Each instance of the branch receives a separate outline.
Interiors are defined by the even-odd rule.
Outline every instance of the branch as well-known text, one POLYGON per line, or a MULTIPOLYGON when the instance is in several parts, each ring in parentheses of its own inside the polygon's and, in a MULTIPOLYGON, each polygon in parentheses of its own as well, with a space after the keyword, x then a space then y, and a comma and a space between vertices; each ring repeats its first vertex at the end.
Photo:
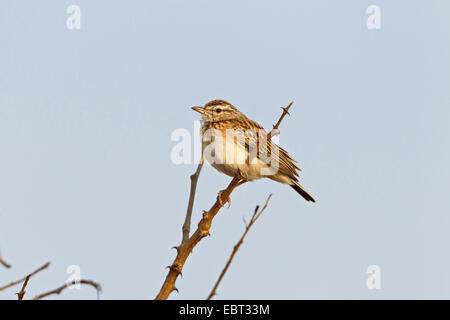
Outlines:
POLYGON ((59 295, 63 290, 72 286, 72 285, 79 284, 84 284, 89 285, 95 288, 97 292, 98 297, 101 292, 101 285, 91 280, 85 280, 81 279, 83 280, 76 281, 69 283, 67 283, 55 289, 39 295, 33 298, 35 299, 32 300, 39 300, 53 294, 57 294, 59 295))
POLYGON ((0 291, 4 290, 10 287, 14 286, 27 280, 27 278, 31 277, 43 270, 49 267, 50 263, 51 262, 48 262, 42 266, 31 273, 25 277, 21 279, 10 283, 10 284, 0 287, 0 291))
POLYGON ((290 107, 294 104, 293 103, 292 101, 288 106, 284 108, 282 106, 283 112, 281 116, 276 124, 268 135, 267 140, 269 142, 272 137, 273 136, 279 134, 279 132, 278 128, 286 114, 290 115, 289 112, 290 107))
POLYGON ((185 221, 182 228, 182 243, 186 243, 188 240, 190 233, 190 229, 191 219, 193 207, 195 196, 197 184, 198 179, 204 162, 204 160, 203 155, 195 173, 190 176, 191 182, 191 186, 189 199, 187 211, 185 221))
POLYGON ((22 287, 20 292, 16 293, 18 296, 18 300, 23 300, 23 296, 24 296, 26 292, 25 289, 28 283, 31 276, 29 274, 26 278, 24 283, 22 287))
POLYGON ((238 242, 234 247, 232 252, 224 268, 214 286, 211 292, 207 298, 207 300, 211 300, 212 297, 216 295, 216 291, 220 283, 228 269, 235 255, 244 241, 244 239, 252 226, 255 223, 262 213, 265 210, 272 195, 273 194, 270 194, 265 203, 265 204, 262 209, 258 212, 260 206, 256 206, 254 213, 248 225, 246 224, 245 232, 244 232, 242 236, 238 242))
MULTIPOLYGON (((279 135, 280 131, 278 129, 282 121, 286 115, 286 114, 290 115, 289 112, 290 107, 294 104, 292 100, 287 107, 282 107, 280 108, 284 111, 275 125, 273 125, 273 129, 268 133, 264 143, 268 143, 268 150, 272 150, 273 144, 275 143, 271 141, 271 140, 273 136, 279 135)), ((257 155, 257 153, 259 150, 259 138, 257 141, 257 147, 252 150, 251 151, 249 155, 249 163, 252 163, 254 159, 257 155)))
POLYGON ((171 266, 168 266, 169 271, 159 293, 156 297, 156 300, 166 300, 172 291, 179 291, 175 286, 176 280, 181 273, 184 265, 188 257, 199 241, 210 234, 209 231, 211 227, 212 221, 221 208, 226 201, 222 199, 228 199, 233 190, 238 186, 242 184, 241 178, 237 176, 238 177, 233 178, 227 188, 221 192, 213 206, 208 211, 204 211, 201 221, 199 222, 197 230, 188 238, 186 242, 182 242, 177 248, 177 255, 171 266))
POLYGON ((0 250, 0 264, 7 268, 11 268, 11 265, 4 260, 3 261, 2 255, 0 250))

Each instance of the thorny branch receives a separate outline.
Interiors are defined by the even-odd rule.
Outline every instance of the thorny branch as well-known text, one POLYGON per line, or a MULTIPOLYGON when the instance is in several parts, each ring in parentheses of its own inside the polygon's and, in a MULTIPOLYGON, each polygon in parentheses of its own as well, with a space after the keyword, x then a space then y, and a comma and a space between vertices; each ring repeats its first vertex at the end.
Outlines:
POLYGON ((4 286, 0 287, 0 291, 4 290, 11 287, 21 283, 27 280, 27 278, 31 277, 43 270, 49 267, 50 263, 51 262, 48 262, 42 266, 34 271, 28 275, 21 279, 10 283, 4 286))
POLYGON ((242 236, 235 246, 234 247, 232 252, 226 264, 214 286, 211 292, 207 298, 207 300, 211 300, 212 297, 216 295, 216 291, 220 283, 228 269, 235 255, 244 241, 244 239, 252 226, 255 223, 262 213, 265 210, 272 195, 273 194, 270 194, 261 210, 259 210, 259 206, 256 206, 255 210, 252 216, 250 221, 246 226, 245 230, 242 236))
POLYGON ((281 116, 276 124, 268 135, 267 141, 270 141, 271 137, 278 134, 279 132, 278 128, 286 114, 290 115, 289 112, 290 107, 293 105, 293 100, 288 106, 284 108, 282 106, 283 112, 281 116))
POLYGON ((177 248, 177 255, 171 266, 168 266, 169 270, 161 289, 156 298, 158 300, 166 300, 172 291, 179 291, 175 286, 176 280, 181 273, 184 265, 189 255, 200 240, 209 235, 209 231, 211 227, 212 221, 222 207, 224 202, 223 199, 228 199, 233 190, 241 183, 241 177, 234 177, 226 189, 221 192, 222 200, 217 199, 213 206, 207 211, 205 211, 196 231, 188 238, 186 242, 182 242, 177 248))
MULTIPOLYGON (((171 266, 168 266, 169 271, 161 288, 155 300, 166 300, 173 290, 179 292, 175 285, 178 276, 182 274, 182 270, 186 261, 193 249, 201 239, 209 235, 209 231, 211 227, 212 221, 225 202, 229 200, 229 196, 236 187, 246 182, 239 176, 234 177, 226 189, 221 191, 214 205, 207 211, 203 211, 203 216, 196 231, 189 238, 190 227, 190 223, 195 194, 196 186, 199 174, 203 164, 203 156, 202 161, 199 165, 196 172, 191 177, 191 188, 187 213, 185 221, 183 225, 183 237, 181 243, 178 247, 174 247, 177 251, 177 255, 171 266)), ((267 141, 270 141, 271 137, 279 132, 278 128, 285 116, 288 112, 293 103, 292 101, 286 108, 283 108, 283 113, 276 124, 268 135, 267 141)))
POLYGON ((56 294, 60 294, 64 289, 68 288, 73 285, 78 284, 84 284, 89 285, 95 288, 97 292, 97 298, 101 292, 101 285, 91 280, 85 280, 81 279, 81 280, 69 283, 67 283, 55 289, 39 295, 33 298, 33 300, 39 300, 44 298, 50 295, 56 294))

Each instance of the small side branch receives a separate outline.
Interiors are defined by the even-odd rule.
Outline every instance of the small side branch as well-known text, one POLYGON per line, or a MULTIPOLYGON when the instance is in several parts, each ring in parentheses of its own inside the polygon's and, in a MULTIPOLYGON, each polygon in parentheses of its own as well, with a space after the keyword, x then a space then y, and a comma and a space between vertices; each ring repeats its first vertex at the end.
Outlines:
POLYGON ((20 292, 17 293, 18 297, 18 300, 23 300, 23 298, 26 292, 25 289, 28 283, 31 276, 29 275, 28 275, 25 280, 20 292))
POLYGON ((2 256, 1 251, 0 250, 0 264, 7 268, 11 268, 11 265, 4 260, 2 256))
MULTIPOLYGON (((281 107, 282 111, 283 110, 282 114, 279 119, 275 125, 273 125, 273 129, 269 132, 265 138, 263 143, 267 143, 268 147, 268 150, 272 150, 273 144, 274 144, 271 140, 273 136, 276 136, 280 134, 280 130, 278 129, 282 121, 286 115, 290 115, 289 113, 289 109, 290 109, 294 102, 292 100, 287 107, 281 107)), ((252 149, 249 155, 249 163, 252 163, 254 159, 257 155, 257 153, 260 148, 259 143, 260 143, 259 139, 258 139, 256 148, 252 149)))
POLYGON ((190 233, 190 228, 192 213, 194 202, 197 184, 200 173, 204 162, 203 156, 199 164, 195 173, 191 175, 190 180, 191 178, 191 184, 190 193, 187 211, 185 221, 182 228, 182 243, 186 243, 188 240, 190 233))
POLYGON ((268 141, 270 141, 272 137, 278 134, 279 134, 279 126, 286 115, 286 114, 290 115, 289 112, 289 110, 293 104, 293 100, 287 107, 282 107, 283 112, 277 123, 273 126, 273 128, 268 135, 267 140, 268 141))
POLYGON ((36 274, 49 267, 50 263, 51 262, 48 262, 42 266, 34 271, 28 275, 21 279, 10 283, 4 286, 0 287, 0 291, 4 290, 11 287, 21 283, 27 280, 27 278, 30 278, 36 274))
POLYGON ((216 294, 216 291, 218 287, 229 267, 230 266, 233 259, 243 242, 246 236, 250 229, 253 225, 258 219, 266 208, 270 199, 272 195, 273 194, 270 194, 261 210, 259 210, 259 206, 256 206, 255 210, 252 216, 250 221, 246 226, 245 230, 242 236, 235 246, 234 247, 232 252, 226 264, 214 286, 211 292, 207 298, 207 300, 211 300, 213 296, 217 295, 216 294))
POLYGON ((42 294, 36 296, 33 300, 40 300, 48 296, 55 294, 60 294, 63 290, 72 286, 73 285, 78 284, 82 284, 89 285, 95 288, 97 292, 97 298, 101 292, 101 285, 91 280, 82 280, 84 279, 70 283, 67 283, 55 289, 42 294))

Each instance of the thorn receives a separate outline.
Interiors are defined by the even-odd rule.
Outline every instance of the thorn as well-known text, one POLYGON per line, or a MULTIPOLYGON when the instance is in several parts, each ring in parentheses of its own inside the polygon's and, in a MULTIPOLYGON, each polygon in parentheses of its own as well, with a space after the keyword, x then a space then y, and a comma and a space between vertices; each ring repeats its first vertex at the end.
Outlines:
POLYGON ((202 237, 211 236, 210 232, 205 230, 203 231, 202 231, 201 235, 202 237))
POLYGON ((179 291, 175 286, 172 290, 173 291, 177 291, 175 292, 179 293, 179 291))
POLYGON ((176 249, 178 254, 179 250, 179 246, 174 246, 170 248, 172 249, 176 249))
POLYGON ((288 115, 290 116, 289 110, 288 112, 290 105, 289 107, 285 108, 287 107, 280 107, 283 109, 283 113, 284 112, 288 115))

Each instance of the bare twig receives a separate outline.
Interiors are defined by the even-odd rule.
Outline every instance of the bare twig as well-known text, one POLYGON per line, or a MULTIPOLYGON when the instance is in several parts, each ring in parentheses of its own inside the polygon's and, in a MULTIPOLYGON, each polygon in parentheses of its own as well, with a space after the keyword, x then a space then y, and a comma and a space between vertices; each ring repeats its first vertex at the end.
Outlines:
POLYGON ((31 276, 29 275, 27 275, 27 276, 22 287, 20 292, 16 293, 18 296, 18 300, 23 300, 23 296, 24 296, 26 292, 25 289, 28 283, 31 276))
POLYGON ((216 294, 216 291, 220 283, 228 269, 235 255, 244 241, 244 239, 252 226, 255 223, 262 213, 265 210, 272 195, 273 194, 270 194, 265 203, 265 204, 261 210, 259 210, 259 206, 256 206, 255 210, 253 214, 249 223, 247 224, 244 218, 244 222, 246 226, 245 230, 242 236, 235 246, 234 247, 232 252, 226 264, 214 286, 211 292, 207 298, 207 300, 211 300, 213 296, 217 295, 216 294))
POLYGON ((49 267, 50 263, 51 262, 48 262, 42 266, 34 271, 23 278, 19 280, 12 282, 4 286, 0 287, 0 291, 4 290, 11 287, 21 283, 27 280, 27 278, 31 277, 43 270, 49 267))
POLYGON ((11 268, 11 265, 4 260, 3 261, 2 255, 0 250, 0 264, 7 268, 11 268))
POLYGON ((257 153, 260 149, 259 143, 267 143, 267 146, 270 153, 274 144, 275 143, 271 140, 273 136, 279 135, 280 132, 278 128, 282 121, 286 115, 286 114, 290 115, 289 113, 289 109, 290 109, 294 102, 292 100, 287 107, 282 107, 280 108, 284 111, 275 125, 273 125, 273 129, 269 132, 263 141, 260 142, 260 139, 257 139, 257 143, 256 147, 251 150, 250 149, 249 159, 249 163, 252 163, 254 159, 257 155, 257 153))
POLYGON ((269 134, 268 133, 267 141, 271 141, 270 140, 274 134, 275 136, 278 132, 278 128, 286 114, 290 115, 289 112, 290 107, 293 105, 293 100, 288 106, 284 108, 282 106, 283 112, 277 123, 273 127, 273 128, 269 134))
POLYGON ((101 292, 101 285, 91 280, 82 280, 84 279, 70 283, 67 283, 55 289, 42 294, 36 296, 33 300, 39 300, 53 294, 59 294, 65 289, 71 287, 71 286, 79 283, 80 284, 84 284, 89 285, 95 288, 97 292, 97 297, 101 292))
POLYGON ((190 176, 191 182, 190 194, 189 199, 187 211, 185 221, 182 228, 182 243, 186 243, 188 240, 190 233, 190 229, 191 219, 193 207, 195 196, 198 179, 204 162, 204 160, 203 155, 195 173, 190 176))

